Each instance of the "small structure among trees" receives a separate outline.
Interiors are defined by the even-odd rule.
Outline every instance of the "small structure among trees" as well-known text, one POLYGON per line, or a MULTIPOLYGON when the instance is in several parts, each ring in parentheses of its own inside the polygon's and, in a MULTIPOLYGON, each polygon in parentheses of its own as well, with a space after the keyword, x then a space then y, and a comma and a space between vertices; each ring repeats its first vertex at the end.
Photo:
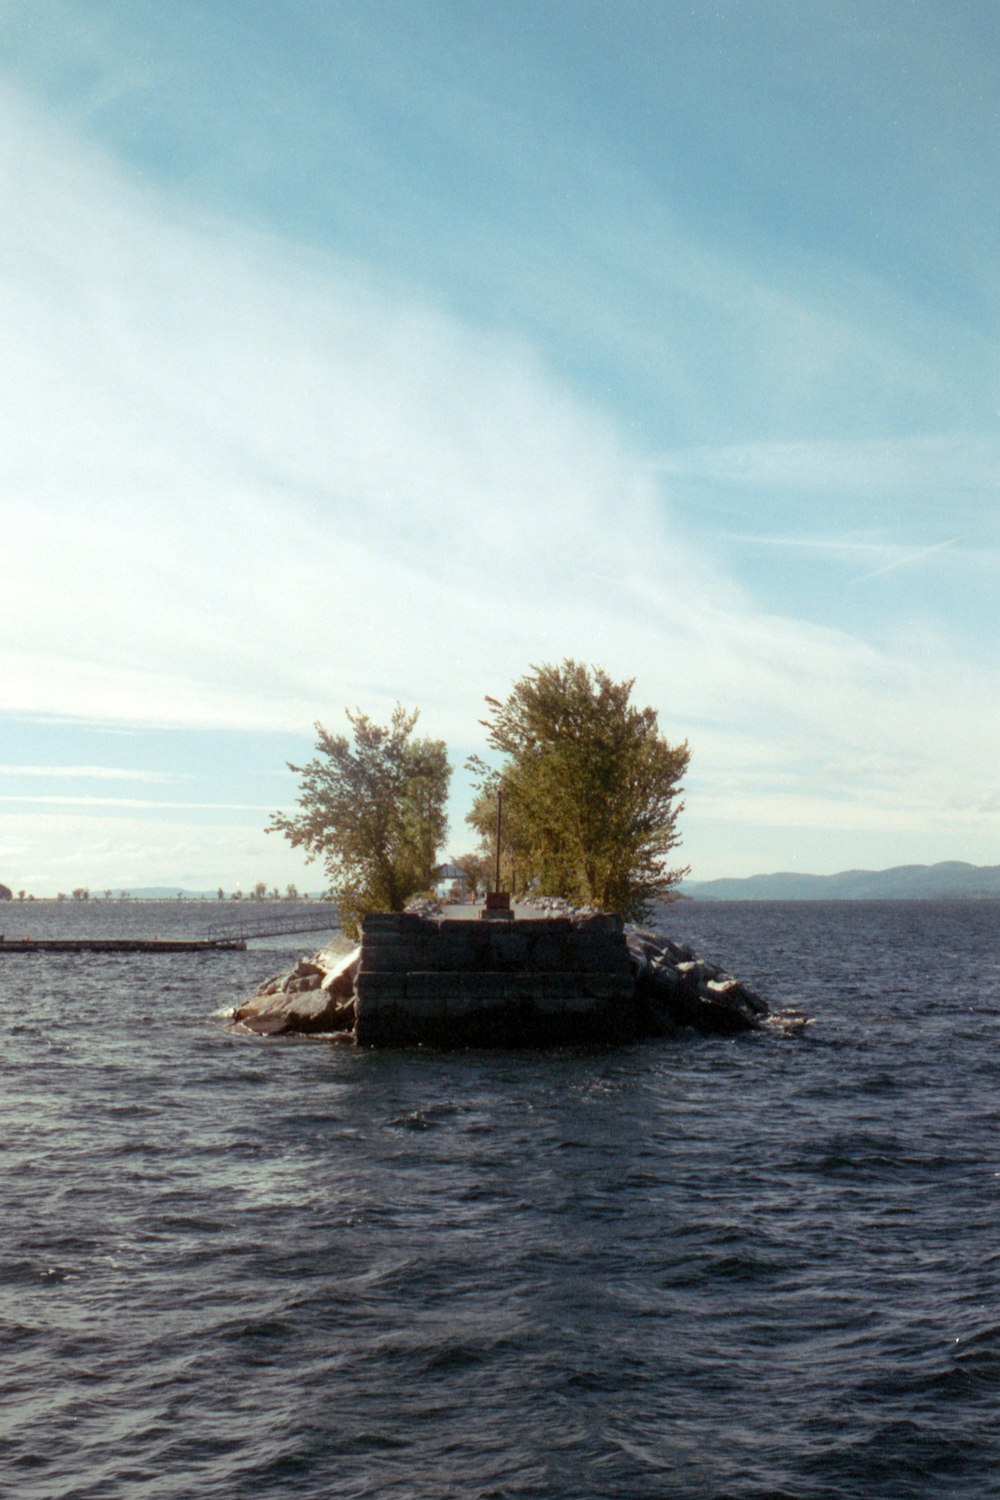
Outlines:
POLYGON ((324 864, 343 929, 356 930, 364 916, 375 911, 400 912, 411 897, 431 886, 438 854, 447 832, 446 805, 451 772, 444 741, 411 738, 419 715, 396 704, 389 726, 379 726, 362 712, 348 713, 352 736, 332 734, 317 722, 317 756, 304 766, 289 765, 302 778, 296 815, 274 814, 268 826, 324 864))
POLYGON ((633 679, 615 683, 604 671, 567 660, 559 666, 543 665, 518 681, 505 702, 488 696, 489 718, 484 721, 490 745, 507 757, 498 772, 474 756, 468 765, 480 774, 479 793, 469 818, 488 848, 495 848, 498 786, 503 782, 502 860, 511 888, 566 898, 576 904, 592 905, 633 920, 644 917, 654 899, 668 899, 687 869, 670 869, 667 856, 677 846, 680 782, 691 758, 687 742, 673 746, 660 736, 656 712, 630 702, 633 679))
POLYGON ((489 889, 490 879, 494 866, 487 854, 481 852, 465 853, 458 857, 454 864, 465 874, 466 896, 468 900, 475 901, 489 889))

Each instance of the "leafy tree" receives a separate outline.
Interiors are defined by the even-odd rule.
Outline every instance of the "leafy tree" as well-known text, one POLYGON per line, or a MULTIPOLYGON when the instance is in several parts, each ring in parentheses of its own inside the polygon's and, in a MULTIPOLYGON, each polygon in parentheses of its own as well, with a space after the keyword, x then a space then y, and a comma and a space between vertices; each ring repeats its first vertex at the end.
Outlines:
POLYGON ((480 760, 469 763, 482 774, 479 797, 469 817, 488 845, 495 842, 497 774, 503 777, 503 856, 512 861, 519 886, 620 912, 625 918, 642 918, 653 900, 667 898, 686 870, 668 868, 668 854, 678 845, 679 784, 691 756, 686 742, 673 746, 659 735, 656 711, 630 703, 633 680, 614 682, 606 672, 567 660, 560 666, 533 667, 504 702, 488 697, 489 718, 484 721, 490 745, 507 757, 500 773, 490 773, 480 760))
POLYGON ((412 895, 431 886, 437 853, 447 833, 446 804, 451 771, 444 742, 411 737, 419 714, 396 706, 389 726, 378 726, 363 712, 347 713, 352 736, 332 734, 317 722, 317 757, 302 766, 289 765, 301 779, 297 815, 274 814, 267 830, 280 832, 312 859, 322 859, 345 931, 355 930, 365 914, 379 910, 400 911, 412 895))

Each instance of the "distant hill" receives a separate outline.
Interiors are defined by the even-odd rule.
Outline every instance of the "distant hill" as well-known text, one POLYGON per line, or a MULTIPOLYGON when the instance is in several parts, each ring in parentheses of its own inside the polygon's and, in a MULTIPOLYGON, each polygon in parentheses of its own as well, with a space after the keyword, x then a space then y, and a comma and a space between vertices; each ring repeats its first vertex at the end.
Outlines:
POLYGON ((827 876, 787 872, 741 878, 726 878, 703 882, 685 881, 680 888, 680 895, 699 900, 872 900, 1000 898, 1000 866, 983 867, 957 861, 950 861, 931 865, 904 865, 880 871, 850 870, 827 876))
MULTIPOLYGON (((136 888, 127 893, 132 899, 145 900, 164 900, 175 899, 180 895, 182 899, 199 901, 211 899, 217 899, 217 891, 196 891, 175 887, 158 887, 136 888)), ((123 894, 121 891, 115 894, 123 894)))

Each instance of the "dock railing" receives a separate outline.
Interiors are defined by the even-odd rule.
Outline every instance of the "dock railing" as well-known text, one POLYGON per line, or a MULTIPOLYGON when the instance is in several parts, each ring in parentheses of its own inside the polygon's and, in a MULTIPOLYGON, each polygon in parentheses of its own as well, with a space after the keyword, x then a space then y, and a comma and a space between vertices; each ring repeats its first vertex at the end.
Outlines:
POLYGON ((214 942, 244 941, 256 938, 280 936, 311 932, 334 932, 339 930, 336 909, 333 905, 318 909, 314 914, 302 914, 253 917, 249 915, 239 921, 213 924, 207 929, 206 938, 214 942))

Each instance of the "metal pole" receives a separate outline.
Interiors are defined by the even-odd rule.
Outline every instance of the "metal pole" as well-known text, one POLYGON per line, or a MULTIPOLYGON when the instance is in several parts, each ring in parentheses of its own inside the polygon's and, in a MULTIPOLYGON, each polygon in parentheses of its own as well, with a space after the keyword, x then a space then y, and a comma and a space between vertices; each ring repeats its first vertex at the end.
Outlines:
POLYGON ((501 888, 500 883, 500 861, 503 793, 502 781, 498 783, 497 794, 496 854, 495 859, 495 880, 494 891, 499 892, 501 888))

